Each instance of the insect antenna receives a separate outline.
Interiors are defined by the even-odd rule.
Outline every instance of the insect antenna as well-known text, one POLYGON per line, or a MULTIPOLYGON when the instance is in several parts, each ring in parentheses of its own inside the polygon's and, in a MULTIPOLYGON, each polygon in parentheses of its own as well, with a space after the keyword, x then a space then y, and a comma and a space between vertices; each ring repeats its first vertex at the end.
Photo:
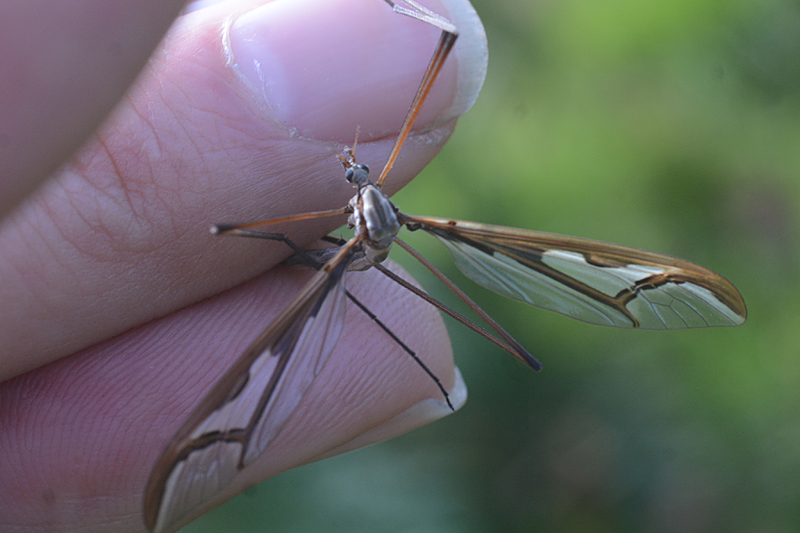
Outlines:
POLYGON ((337 157, 346 169, 356 166, 357 162, 355 156, 355 151, 357 147, 360 126, 357 126, 356 129, 354 141, 352 147, 344 147, 343 151, 345 155, 340 154, 336 154, 337 157))

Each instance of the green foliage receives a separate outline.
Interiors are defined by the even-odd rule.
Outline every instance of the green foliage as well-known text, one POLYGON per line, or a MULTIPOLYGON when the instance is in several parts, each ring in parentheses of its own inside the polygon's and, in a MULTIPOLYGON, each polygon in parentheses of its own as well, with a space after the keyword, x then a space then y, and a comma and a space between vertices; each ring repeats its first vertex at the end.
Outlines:
MULTIPOLYGON (((685 257, 721 273, 736 283, 748 304, 750 320, 740 328, 677 332, 616 331, 590 326, 496 297, 460 276, 443 251, 420 242, 420 247, 542 361, 546 370, 537 376, 459 326, 451 329, 458 363, 470 388, 470 400, 462 412, 390 443, 287 473, 258 487, 185 531, 292 531, 795 531, 800 520, 800 309, 797 228, 800 139, 800 5, 789 0, 557 1, 474 1, 488 32, 491 59, 488 79, 476 107, 461 120, 454 137, 433 164, 395 199, 404 211, 525 227, 610 241, 685 257)), ((405 263, 436 296, 459 307, 428 275, 405 263)))

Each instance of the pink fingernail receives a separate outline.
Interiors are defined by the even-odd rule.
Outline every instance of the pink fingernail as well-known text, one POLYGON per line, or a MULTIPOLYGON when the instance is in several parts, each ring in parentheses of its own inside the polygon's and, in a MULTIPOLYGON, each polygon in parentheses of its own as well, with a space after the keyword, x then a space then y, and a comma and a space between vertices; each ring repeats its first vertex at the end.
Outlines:
MULTIPOLYGON (((378 0, 276 0, 241 15, 231 24, 228 44, 233 67, 239 72, 259 103, 266 108, 274 119, 295 134, 312 139, 351 142, 357 126, 364 140, 393 136, 400 127, 438 40, 440 30, 417 20, 395 14, 387 4, 378 0)), ((451 54, 417 121, 417 129, 429 128, 449 120, 461 112, 454 103, 473 99, 481 85, 474 83, 465 90, 474 94, 464 96, 464 84, 459 79, 460 63, 480 53, 480 44, 477 53, 451 54)), ((475 61, 485 63, 485 40, 482 57, 475 61)), ((430 9, 444 9, 431 3, 430 9)))

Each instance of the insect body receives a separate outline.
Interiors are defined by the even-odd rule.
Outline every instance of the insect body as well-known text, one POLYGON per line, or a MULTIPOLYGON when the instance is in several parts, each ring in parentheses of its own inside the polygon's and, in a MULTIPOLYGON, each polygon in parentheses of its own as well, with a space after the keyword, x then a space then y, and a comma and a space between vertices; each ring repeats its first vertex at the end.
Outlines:
MULTIPOLYGON (((230 484, 237 473, 266 451, 324 366, 341 333, 347 300, 366 310, 344 287, 347 271, 375 268, 501 346, 534 370, 542 365, 458 288, 397 236, 402 226, 427 232, 445 244, 466 276, 500 294, 591 323, 626 328, 672 329, 743 324, 747 316, 744 301, 734 286, 716 273, 684 260, 607 243, 528 230, 430 217, 409 216, 399 211, 381 189, 427 95, 458 34, 447 20, 410 0, 398 5, 386 0, 395 11, 441 28, 442 35, 384 168, 373 185, 367 167, 356 162, 353 147, 339 157, 346 170, 346 179, 358 189, 350 204, 339 209, 244 224, 214 226, 211 233, 280 240, 294 249, 293 263, 303 263, 318 270, 294 300, 228 369, 168 444, 154 468, 145 491, 144 516, 146 527, 155 532, 172 528, 230 484), (395 242, 427 267, 490 326, 494 334, 488 333, 381 266, 395 242), (254 231, 254 227, 344 214, 355 231, 350 241, 328 238, 334 247, 311 251, 303 250, 282 234, 254 231)), ((437 383, 449 404, 446 391, 418 357, 375 317, 370 315, 437 383)))

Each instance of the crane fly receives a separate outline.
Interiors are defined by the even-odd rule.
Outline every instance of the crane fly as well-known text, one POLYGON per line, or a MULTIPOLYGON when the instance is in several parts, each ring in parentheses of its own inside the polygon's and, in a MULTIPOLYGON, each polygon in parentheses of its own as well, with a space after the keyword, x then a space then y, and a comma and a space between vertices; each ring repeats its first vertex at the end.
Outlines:
POLYGON ((347 272, 375 268, 488 338, 537 371, 542 365, 459 289, 396 235, 404 225, 410 231, 422 230, 438 239, 449 249, 462 273, 499 294, 594 324, 625 328, 668 329, 740 325, 746 320, 746 306, 734 285, 714 272, 684 260, 613 244, 535 231, 431 217, 413 216, 401 212, 381 190, 402 146, 458 35, 454 25, 412 0, 397 3, 385 0, 394 11, 442 29, 440 39, 383 170, 373 185, 366 166, 355 161, 355 144, 338 156, 345 169, 345 178, 358 192, 343 208, 235 225, 214 225, 211 233, 277 240, 286 243, 295 253, 288 261, 318 269, 298 295, 223 375, 165 448, 151 475, 144 496, 144 519, 148 530, 160 532, 172 528, 210 500, 233 480, 237 473, 265 452, 325 364, 343 329, 346 304, 351 300, 383 329, 434 379, 451 408, 446 390, 418 357, 344 287, 347 272), (408 283, 382 265, 395 242, 423 264, 488 324, 494 333, 489 333, 408 283), (348 226, 355 230, 352 239, 325 238, 334 246, 307 252, 282 234, 256 231, 255 227, 348 214, 348 226))

